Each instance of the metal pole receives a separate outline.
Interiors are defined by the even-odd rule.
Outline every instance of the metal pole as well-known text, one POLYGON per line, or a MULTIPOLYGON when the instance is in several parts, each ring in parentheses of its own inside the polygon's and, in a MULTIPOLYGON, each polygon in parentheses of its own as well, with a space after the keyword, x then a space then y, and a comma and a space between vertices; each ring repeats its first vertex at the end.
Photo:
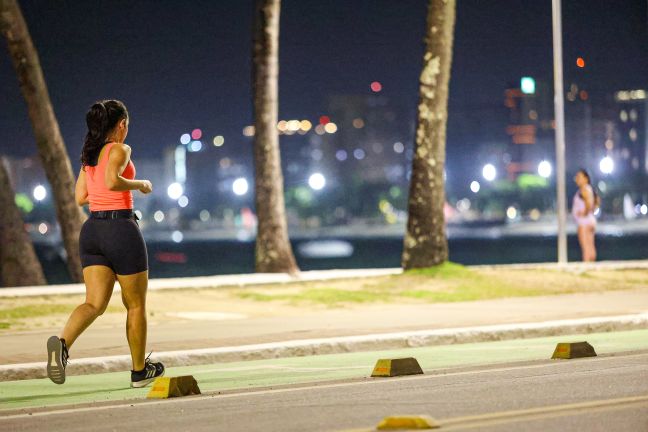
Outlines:
POLYGON ((565 159, 565 133, 564 110, 563 70, 562 47, 561 2, 561 0, 552 0, 553 49, 554 63, 554 93, 556 160, 556 171, 558 226, 558 264, 567 264, 566 208, 565 159))

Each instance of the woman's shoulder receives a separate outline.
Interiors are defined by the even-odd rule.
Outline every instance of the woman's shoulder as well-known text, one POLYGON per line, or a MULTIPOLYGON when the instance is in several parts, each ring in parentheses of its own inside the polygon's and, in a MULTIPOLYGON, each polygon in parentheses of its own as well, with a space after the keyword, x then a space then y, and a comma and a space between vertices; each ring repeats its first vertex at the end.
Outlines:
POLYGON ((131 152, 131 147, 124 143, 113 142, 115 143, 110 143, 111 147, 110 150, 116 150, 116 153, 121 156, 129 156, 131 152))

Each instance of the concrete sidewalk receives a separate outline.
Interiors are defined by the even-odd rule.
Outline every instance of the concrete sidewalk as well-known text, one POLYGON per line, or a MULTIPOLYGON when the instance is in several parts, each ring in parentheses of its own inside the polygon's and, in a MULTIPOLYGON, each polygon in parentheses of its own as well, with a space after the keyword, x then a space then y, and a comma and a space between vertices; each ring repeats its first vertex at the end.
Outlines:
MULTIPOLYGON (((155 351, 153 358, 165 360, 169 366, 252 359, 414 346, 474 342, 566 334, 598 332, 648 328, 648 288, 635 290, 537 297, 522 297, 468 302, 438 303, 358 304, 341 308, 305 307, 287 313, 266 302, 253 303, 247 311, 218 310, 219 304, 213 304, 213 313, 176 316, 170 321, 163 316, 150 317, 149 326, 148 349, 155 351)), ((71 352, 70 374, 130 369, 123 322, 106 323, 100 319, 78 339, 71 352)), ((44 376, 45 339, 61 330, 52 328, 43 330, 0 334, 4 354, 0 358, 0 380, 33 378, 44 376)), ((183 279, 180 287, 162 279, 168 288, 194 288, 202 279, 206 286, 213 287, 215 279, 229 286, 236 277, 239 283, 270 283, 265 274, 183 279)), ((401 269, 305 272, 310 277, 361 277, 399 273, 401 269)), ((647 268, 646 261, 637 262, 581 264, 570 265, 569 271, 582 271, 591 268, 647 268)), ((53 292, 69 292, 48 287, 44 287, 53 292)), ((268 275, 279 278, 290 278, 285 275, 268 275)), ((30 296, 37 288, 28 288, 30 296)))
MULTIPOLYGON (((153 358, 165 360, 169 365, 185 365, 215 362, 394 348, 399 347, 475 342, 569 334, 627 330, 648 328, 648 290, 502 299, 459 303, 371 305, 332 310, 307 310, 303 315, 259 317, 221 320, 193 319, 172 322, 156 321, 150 324, 148 349, 155 351, 153 358)), ((130 369, 130 364, 123 326, 103 326, 98 322, 82 335, 72 349, 70 374, 78 374, 130 369)), ((6 380, 42 377, 44 373, 45 340, 59 329, 0 335, 4 353, 0 370, 0 380, 6 380)), ((258 308, 268 308, 263 303, 258 308)))

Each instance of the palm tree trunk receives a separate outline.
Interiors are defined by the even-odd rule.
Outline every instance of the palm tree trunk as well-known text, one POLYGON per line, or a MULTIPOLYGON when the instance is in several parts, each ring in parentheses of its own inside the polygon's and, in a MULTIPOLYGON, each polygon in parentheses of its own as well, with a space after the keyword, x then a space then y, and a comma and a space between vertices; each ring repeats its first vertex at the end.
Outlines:
POLYGON ((444 178, 447 110, 455 15, 455 0, 430 0, 427 19, 426 44, 423 69, 420 78, 420 91, 416 137, 416 149, 413 160, 409 194, 407 231, 405 236, 402 263, 404 269, 429 267, 443 263, 448 259, 448 249, 443 209, 445 201, 444 178))
POLYGON ((32 41, 25 21, 16 0, 0 0, 0 30, 6 39, 21 90, 26 102, 38 149, 40 158, 53 192, 57 216, 67 256, 68 269, 72 280, 80 283, 83 279, 80 261, 78 240, 81 227, 85 217, 75 201, 74 195, 75 177, 53 110, 37 53, 32 41))
POLYGON ((33 245, 28 234, 24 228, 24 224, 19 211, 15 203, 15 194, 10 182, 4 160, 0 157, 0 207, 3 211, 0 211, 0 280, 3 286, 14 286, 43 285, 47 283, 40 263, 35 253, 33 245))
POLYGON ((284 198, 283 177, 281 168, 278 135, 276 127, 278 112, 278 48, 280 5, 280 0, 257 0, 255 7, 255 24, 253 48, 253 85, 255 133, 254 144, 255 184, 255 202, 258 219, 258 229, 256 243, 256 272, 281 272, 294 273, 299 272, 288 237, 284 198))

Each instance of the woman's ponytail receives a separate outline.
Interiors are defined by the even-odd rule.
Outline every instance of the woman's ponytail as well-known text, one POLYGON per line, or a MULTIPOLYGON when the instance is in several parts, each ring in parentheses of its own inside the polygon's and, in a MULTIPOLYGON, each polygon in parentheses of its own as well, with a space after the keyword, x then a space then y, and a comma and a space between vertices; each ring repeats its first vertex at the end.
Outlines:
POLYGON ((98 155, 105 144, 108 135, 118 122, 129 117, 125 106, 122 102, 114 100, 106 100, 97 102, 91 106, 86 115, 86 122, 88 130, 85 139, 81 154, 81 162, 82 166, 93 166, 97 164, 98 155))

